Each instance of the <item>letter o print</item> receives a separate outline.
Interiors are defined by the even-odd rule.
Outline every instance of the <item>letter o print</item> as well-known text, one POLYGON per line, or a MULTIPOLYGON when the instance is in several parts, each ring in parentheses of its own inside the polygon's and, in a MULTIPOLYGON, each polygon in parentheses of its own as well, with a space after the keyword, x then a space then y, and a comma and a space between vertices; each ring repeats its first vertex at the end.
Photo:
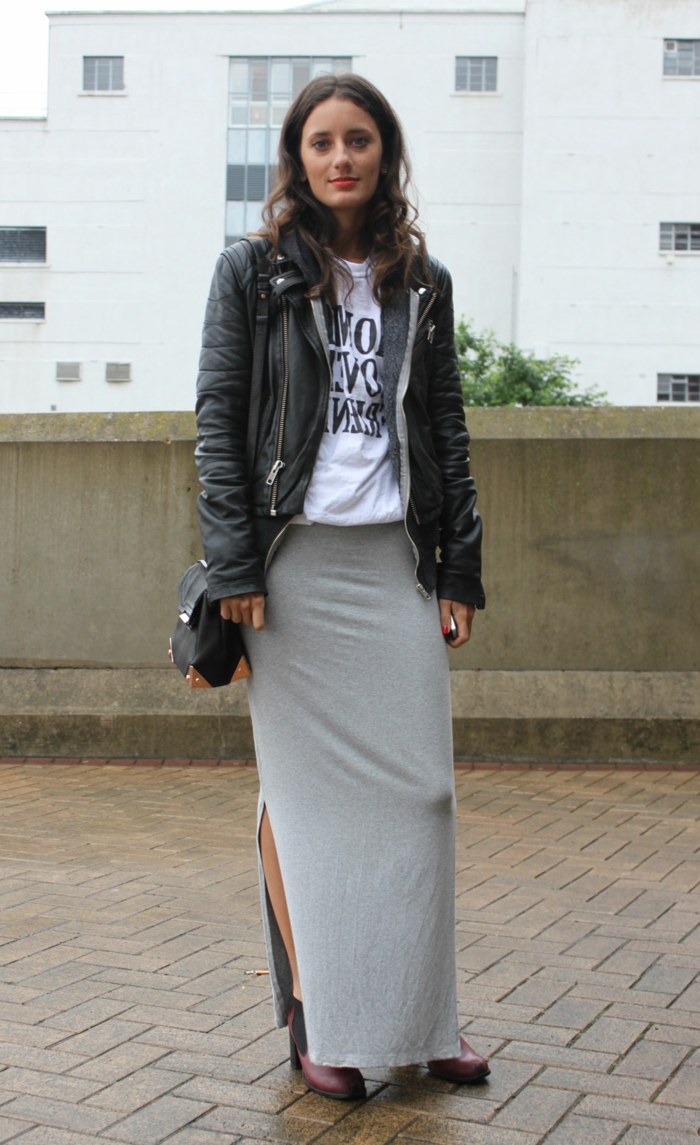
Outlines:
POLYGON ((376 343, 377 333, 377 327, 374 319, 367 317, 363 317, 357 322, 354 333, 354 344, 356 349, 360 354, 367 355, 374 349, 376 343), (362 328, 367 327, 366 333, 362 328), (366 339, 367 345, 362 344, 366 339))

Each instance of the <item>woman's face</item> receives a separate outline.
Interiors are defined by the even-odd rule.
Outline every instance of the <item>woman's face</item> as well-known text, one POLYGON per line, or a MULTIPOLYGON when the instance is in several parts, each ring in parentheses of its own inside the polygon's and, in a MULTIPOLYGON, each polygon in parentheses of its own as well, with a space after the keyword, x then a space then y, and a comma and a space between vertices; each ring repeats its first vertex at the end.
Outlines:
POLYGON ((368 113, 349 100, 332 97, 317 105, 308 117, 303 127, 300 151, 304 174, 315 197, 334 212, 360 209, 366 205, 374 195, 382 169, 382 142, 376 123, 368 113))

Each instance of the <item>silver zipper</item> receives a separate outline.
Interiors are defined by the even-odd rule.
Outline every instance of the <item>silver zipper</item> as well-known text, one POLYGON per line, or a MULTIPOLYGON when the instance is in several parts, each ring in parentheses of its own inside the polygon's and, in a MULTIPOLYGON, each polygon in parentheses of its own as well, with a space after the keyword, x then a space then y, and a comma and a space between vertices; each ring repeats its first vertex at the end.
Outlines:
MULTIPOLYGON (((401 455, 401 495, 405 530, 414 553, 416 586, 418 590, 426 599, 430 599, 430 595, 418 579, 419 553, 408 529, 407 518, 408 507, 411 500, 410 487, 410 468, 407 424, 403 404, 409 381, 412 355, 416 336, 419 326, 417 320, 419 299, 415 291, 410 291, 410 310, 409 331, 406 350, 399 377, 397 389, 397 430, 401 455)), ((421 322, 425 319, 435 295, 424 312, 421 322)))
MULTIPOLYGON (((437 296, 434 291, 417 325, 415 335, 417 336, 435 301, 437 296)), ((427 340, 432 343, 436 327, 432 320, 429 324, 428 329, 427 340)))
POLYGON ((270 515, 275 517, 279 474, 285 465, 281 458, 283 443, 289 380, 288 357, 288 300, 283 296, 282 301, 283 323, 283 346, 284 376, 276 454, 276 458, 265 483, 272 487, 270 498, 270 515))
POLYGON ((276 460, 266 480, 266 484, 269 486, 273 485, 276 478, 281 469, 285 468, 285 463, 281 460, 276 460))

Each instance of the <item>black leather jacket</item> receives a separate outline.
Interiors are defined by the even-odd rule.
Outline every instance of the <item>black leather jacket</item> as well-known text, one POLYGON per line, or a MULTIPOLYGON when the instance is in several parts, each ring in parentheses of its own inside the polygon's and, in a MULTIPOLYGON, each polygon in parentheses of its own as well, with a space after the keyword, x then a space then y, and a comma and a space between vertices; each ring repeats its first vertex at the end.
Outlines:
MULTIPOLYGON (((253 474, 246 472, 246 441, 257 295, 257 263, 249 242, 241 241, 226 249, 218 259, 206 309, 197 390, 197 463, 203 491, 197 501, 210 599, 266 590, 265 572, 292 516, 301 512, 326 423, 331 380, 328 338, 329 307, 305 296, 321 275, 309 249, 292 236, 283 241, 271 281, 269 331, 253 474)), ((481 521, 475 508, 476 490, 469 468, 469 447, 455 346, 451 279, 445 267, 430 257, 428 285, 416 276, 410 288, 382 308, 384 394, 390 453, 405 508, 405 525, 415 555, 417 588, 427 597, 437 586, 438 596, 485 607, 480 575, 481 521)))

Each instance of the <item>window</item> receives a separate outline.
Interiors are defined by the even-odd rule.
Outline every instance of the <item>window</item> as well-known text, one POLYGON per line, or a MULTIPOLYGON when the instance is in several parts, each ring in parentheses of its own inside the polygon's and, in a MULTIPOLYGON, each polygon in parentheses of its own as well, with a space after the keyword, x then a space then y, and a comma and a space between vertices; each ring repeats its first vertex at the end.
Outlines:
POLYGON ((685 77, 700 76, 700 40, 666 40, 664 47, 664 59, 663 72, 664 76, 672 76, 685 77))
POLYGON ((231 57, 229 75, 228 149, 226 191, 226 245, 260 226, 262 204, 276 180, 275 162, 281 127, 288 108, 295 97, 312 78, 323 73, 340 74, 351 70, 352 60, 348 57, 231 57))
POLYGON ((662 402, 700 402, 700 375, 681 375, 659 374, 657 381, 657 401, 662 402))
POLYGON ((34 262, 43 263, 46 259, 46 227, 5 227, 0 229, 0 262, 34 262))
POLYGON ((43 320, 45 317, 45 304, 34 302, 0 302, 0 319, 19 320, 43 320))
POLYGON ((455 90, 467 92, 497 92, 497 75, 498 61, 497 57, 457 57, 455 71, 455 90))
POLYGON ((687 252, 695 252, 700 253, 700 223, 695 224, 687 223, 660 223, 660 251, 687 252))
POLYGON ((56 381, 61 382, 79 382, 81 379, 81 363, 77 362, 58 362, 56 365, 56 381))
POLYGON ((123 75, 124 69, 124 57, 86 56, 83 59, 83 91, 120 91, 124 89, 123 75))
POLYGON ((129 382, 132 380, 131 375, 131 364, 125 363, 106 363, 105 380, 109 383, 118 383, 129 382))

